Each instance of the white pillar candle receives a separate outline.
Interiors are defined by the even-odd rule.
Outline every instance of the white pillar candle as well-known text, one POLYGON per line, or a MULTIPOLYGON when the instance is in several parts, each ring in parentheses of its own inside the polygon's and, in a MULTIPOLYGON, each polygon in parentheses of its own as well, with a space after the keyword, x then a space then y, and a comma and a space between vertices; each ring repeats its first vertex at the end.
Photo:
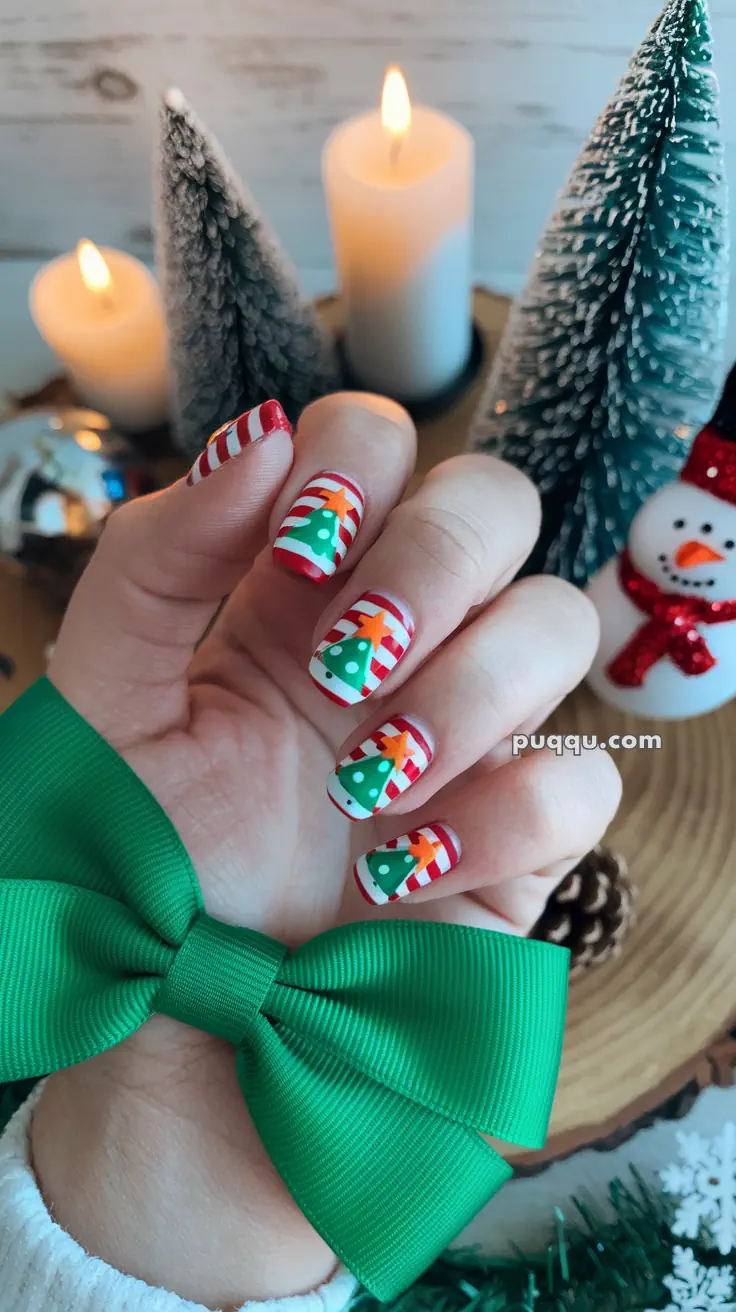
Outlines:
POLYGON ((338 126, 325 145, 322 168, 344 313, 345 347, 350 367, 361 384, 407 402, 426 399, 450 386, 466 365, 471 349, 471 283, 474 146, 471 134, 450 118, 424 106, 411 107, 401 73, 389 69, 384 87, 382 110, 363 114, 338 126))
POLYGON ((166 420, 168 407, 166 336, 159 289, 151 273, 140 261, 125 253, 105 247, 100 251, 91 242, 80 242, 77 251, 60 256, 38 272, 30 289, 30 311, 39 331, 64 364, 79 399, 108 415, 116 426, 131 433, 155 427, 166 420))

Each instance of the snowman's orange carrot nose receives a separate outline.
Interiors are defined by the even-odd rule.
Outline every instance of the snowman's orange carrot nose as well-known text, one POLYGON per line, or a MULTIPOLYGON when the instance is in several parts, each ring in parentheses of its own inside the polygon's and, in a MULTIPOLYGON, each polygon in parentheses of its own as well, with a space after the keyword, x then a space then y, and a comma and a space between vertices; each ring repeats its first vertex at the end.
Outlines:
POLYGON ((724 561, 725 557, 707 545, 698 541, 690 541, 680 547, 675 556, 676 567, 685 569, 704 564, 724 561))

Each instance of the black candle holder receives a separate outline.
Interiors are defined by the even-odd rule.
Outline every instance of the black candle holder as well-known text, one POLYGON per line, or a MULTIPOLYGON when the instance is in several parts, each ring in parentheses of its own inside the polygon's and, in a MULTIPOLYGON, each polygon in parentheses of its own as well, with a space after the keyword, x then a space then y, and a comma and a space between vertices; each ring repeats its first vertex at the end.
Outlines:
MULTIPOLYGON (((467 361, 460 372, 450 384, 430 396, 413 401, 408 401, 398 397, 393 398, 403 406, 417 423, 425 422, 439 417, 456 404, 474 383, 485 367, 487 358, 486 339, 478 323, 475 319, 472 324, 471 347, 467 361)), ((364 382, 353 372, 346 353, 344 332, 340 329, 336 335, 336 347, 342 373, 346 386, 352 390, 368 390, 364 382)))

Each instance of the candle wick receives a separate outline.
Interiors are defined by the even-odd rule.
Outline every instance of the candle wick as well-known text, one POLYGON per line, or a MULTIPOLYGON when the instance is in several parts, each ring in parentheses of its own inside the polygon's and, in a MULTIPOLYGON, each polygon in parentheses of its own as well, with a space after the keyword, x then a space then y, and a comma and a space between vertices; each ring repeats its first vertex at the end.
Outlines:
POLYGON ((390 144, 390 150, 389 154, 391 167, 397 167, 403 140, 403 134, 394 134, 390 144))

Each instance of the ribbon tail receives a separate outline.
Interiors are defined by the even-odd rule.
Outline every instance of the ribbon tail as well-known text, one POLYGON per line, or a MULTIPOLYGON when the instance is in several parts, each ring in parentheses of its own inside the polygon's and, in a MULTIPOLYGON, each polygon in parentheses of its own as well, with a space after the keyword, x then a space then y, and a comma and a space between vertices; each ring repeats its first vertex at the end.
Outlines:
POLYGON ((391 1301, 411 1284, 512 1175, 512 1170, 478 1133, 372 1080, 337 1056, 279 1025, 271 1026, 264 1018, 246 1047, 237 1052, 240 1084, 261 1140, 292 1195, 307 1218, 345 1264, 379 1301, 391 1301))
POLYGON ((127 907, 106 896, 65 884, 21 879, 0 880, 0 1083, 43 1075, 84 1060, 124 1040, 150 1017, 162 977, 174 956, 174 950, 159 940, 127 907))
POLYGON ((570 953, 553 945, 470 927, 408 920, 342 926, 306 943, 287 958, 263 1008, 280 1032, 293 1032, 334 1053, 370 1079, 473 1130, 522 1147, 540 1148, 545 1141, 562 1053, 570 953))

